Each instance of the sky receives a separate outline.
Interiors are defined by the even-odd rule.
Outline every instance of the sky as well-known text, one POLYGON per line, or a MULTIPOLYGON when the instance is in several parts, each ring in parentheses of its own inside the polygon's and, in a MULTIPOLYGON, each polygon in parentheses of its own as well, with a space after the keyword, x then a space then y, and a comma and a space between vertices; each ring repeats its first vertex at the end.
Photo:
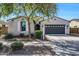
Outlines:
MULTIPOLYGON (((67 20, 75 19, 79 19, 79 3, 57 3, 57 11, 56 16, 60 17, 67 20)), ((11 17, 11 16, 10 15, 10 17, 11 17)), ((2 17, 2 19, 3 19, 3 18, 2 17)))
POLYGON ((75 19, 79 19, 79 3, 61 3, 57 4, 57 11, 56 15, 67 20, 75 19))

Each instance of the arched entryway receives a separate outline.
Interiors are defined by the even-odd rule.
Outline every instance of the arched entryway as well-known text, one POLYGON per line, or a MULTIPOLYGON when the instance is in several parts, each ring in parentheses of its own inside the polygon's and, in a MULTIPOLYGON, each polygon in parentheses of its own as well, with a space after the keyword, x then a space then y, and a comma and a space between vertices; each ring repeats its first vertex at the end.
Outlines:
POLYGON ((35 30, 40 30, 40 24, 35 24, 35 30))

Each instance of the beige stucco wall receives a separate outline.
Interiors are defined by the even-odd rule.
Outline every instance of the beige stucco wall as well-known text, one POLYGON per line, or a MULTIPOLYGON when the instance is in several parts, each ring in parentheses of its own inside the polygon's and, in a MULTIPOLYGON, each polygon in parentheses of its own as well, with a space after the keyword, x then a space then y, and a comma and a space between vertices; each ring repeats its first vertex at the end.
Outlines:
POLYGON ((74 28, 76 25, 78 29, 79 27, 79 22, 77 21, 71 21, 70 23, 70 27, 73 28, 74 28))
MULTIPOLYGON (((23 34, 28 35, 28 23, 26 19, 25 18, 26 24, 26 31, 20 31, 20 22, 23 20, 19 19, 15 19, 14 21, 8 21, 8 33, 10 33, 14 35, 19 35, 21 33, 25 33, 23 34)), ((34 33, 34 24, 32 22, 30 25, 31 31, 31 33, 34 33)))
POLYGON ((42 31, 45 24, 52 24, 52 25, 56 24, 60 25, 58 24, 63 25, 64 23, 65 27, 65 34, 69 34, 69 21, 61 19, 62 18, 55 17, 55 18, 47 20, 43 22, 42 21, 41 27, 42 31), (55 21, 55 19, 56 19, 56 20, 55 21), (67 28, 67 26, 68 26, 68 27, 67 28))

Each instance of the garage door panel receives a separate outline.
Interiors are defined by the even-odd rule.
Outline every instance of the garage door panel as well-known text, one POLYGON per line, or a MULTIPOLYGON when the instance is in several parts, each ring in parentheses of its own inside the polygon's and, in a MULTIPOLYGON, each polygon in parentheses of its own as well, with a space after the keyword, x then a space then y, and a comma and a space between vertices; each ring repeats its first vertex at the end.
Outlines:
POLYGON ((65 34, 65 25, 46 25, 45 28, 45 34, 65 34))

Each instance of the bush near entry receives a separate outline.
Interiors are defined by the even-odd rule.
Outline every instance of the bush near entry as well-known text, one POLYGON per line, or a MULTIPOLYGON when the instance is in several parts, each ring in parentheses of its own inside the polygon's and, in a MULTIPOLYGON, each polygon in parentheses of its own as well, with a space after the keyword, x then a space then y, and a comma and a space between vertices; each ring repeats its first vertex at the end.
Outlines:
POLYGON ((36 30, 35 32, 35 36, 38 40, 39 39, 42 37, 42 31, 40 30, 36 30))

